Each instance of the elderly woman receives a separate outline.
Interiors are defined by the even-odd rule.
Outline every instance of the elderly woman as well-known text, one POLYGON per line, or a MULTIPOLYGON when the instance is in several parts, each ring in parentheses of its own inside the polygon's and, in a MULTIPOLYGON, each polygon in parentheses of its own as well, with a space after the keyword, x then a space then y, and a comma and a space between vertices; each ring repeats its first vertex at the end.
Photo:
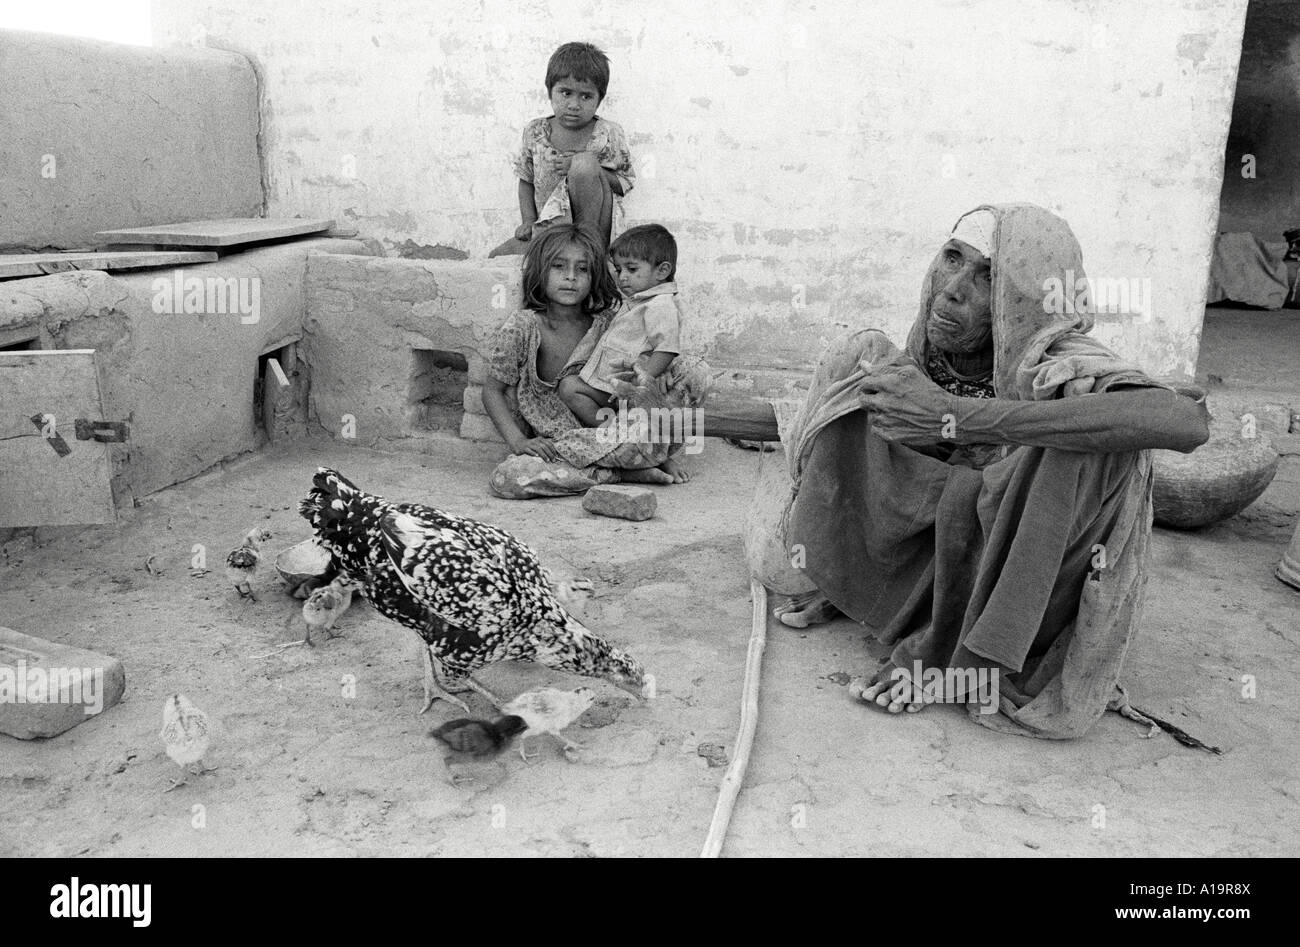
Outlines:
POLYGON ((985 726, 1060 739, 1084 734, 1115 698, 1123 659, 1138 623, 1147 569, 1152 475, 1150 448, 1190 451, 1208 439, 1205 406, 1151 379, 1086 336, 1092 319, 1083 313, 1048 311, 1046 280, 1083 274, 1080 248, 1066 222, 1032 205, 982 206, 961 219, 924 277, 918 317, 901 352, 880 331, 864 330, 842 339, 823 355, 804 405, 783 432, 791 481, 760 498, 745 537, 752 570, 771 588, 795 596, 776 612, 784 623, 802 627, 841 612, 873 629, 893 653, 881 670, 852 689, 861 699, 897 713, 936 700, 963 702, 985 726))

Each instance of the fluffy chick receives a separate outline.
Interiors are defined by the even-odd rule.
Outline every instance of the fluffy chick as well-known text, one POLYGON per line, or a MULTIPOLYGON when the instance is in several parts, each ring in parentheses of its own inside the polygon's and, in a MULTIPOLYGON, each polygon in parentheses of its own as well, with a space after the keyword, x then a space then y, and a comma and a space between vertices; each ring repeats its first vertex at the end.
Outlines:
POLYGON ((265 528, 255 527, 247 533, 241 545, 230 553, 226 560, 226 573, 228 580, 232 582, 241 599, 246 596, 256 602, 252 587, 252 583, 262 560, 260 549, 261 544, 272 539, 272 533, 265 528))
POLYGON ((161 734, 167 754, 182 770, 182 777, 164 792, 168 792, 185 784, 191 764, 199 763, 199 776, 205 771, 202 761, 209 747, 210 729, 207 715, 181 694, 173 694, 166 700, 163 710, 163 726, 161 734))
POLYGON ((304 603, 302 610, 303 618, 306 625, 306 634, 303 643, 312 647, 311 633, 315 630, 323 631, 328 638, 338 637, 332 631, 334 624, 351 605, 354 591, 362 589, 361 584, 344 575, 340 574, 330 583, 313 591, 304 603))
POLYGON ((550 734, 562 743, 566 758, 573 762, 581 745, 565 737, 561 732, 591 706, 595 699, 595 692, 590 687, 580 687, 572 691, 565 691, 552 688, 546 688, 521 694, 501 708, 502 714, 518 716, 524 720, 527 731, 520 741, 520 754, 526 762, 530 759, 526 751, 526 736, 550 734))
MULTIPOLYGON (((524 720, 518 716, 506 715, 491 721, 463 718, 452 720, 431 731, 430 735, 442 742, 446 747, 445 760, 449 768, 454 763, 469 763, 493 757, 503 749, 513 737, 527 729, 524 720)), ((473 777, 457 772, 452 772, 452 783, 458 783, 473 777)))

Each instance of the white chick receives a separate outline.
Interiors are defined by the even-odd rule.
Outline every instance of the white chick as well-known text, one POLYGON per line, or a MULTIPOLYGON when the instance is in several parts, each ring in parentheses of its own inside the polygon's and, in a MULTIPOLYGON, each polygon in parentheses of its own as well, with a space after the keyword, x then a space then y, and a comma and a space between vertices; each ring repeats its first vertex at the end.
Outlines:
POLYGON ((556 597, 565 608, 572 613, 576 612, 582 614, 585 610, 585 605, 592 595, 594 586, 590 580, 582 577, 575 577, 558 581, 553 581, 548 574, 548 580, 556 597))
POLYGON ((302 610, 303 618, 307 628, 303 643, 312 647, 311 635, 314 630, 324 631, 328 638, 338 637, 332 631, 334 624, 351 605, 353 593, 363 589, 362 584, 341 573, 330 583, 313 591, 304 603, 302 610))
POLYGON ((164 792, 168 792, 184 784, 189 773, 189 767, 195 763, 199 764, 199 776, 205 771, 202 760, 209 747, 209 725, 207 715, 181 694, 173 694, 166 700, 163 710, 163 727, 161 734, 168 756, 182 768, 182 777, 164 792))
POLYGON ((242 545, 229 554, 226 561, 226 573, 228 580, 232 582, 241 599, 246 596, 256 602, 252 587, 252 583, 262 559, 260 548, 261 544, 273 538, 271 532, 265 528, 255 527, 247 533, 242 545))
POLYGON ((564 737, 561 731, 575 720, 592 705, 595 699, 595 692, 590 687, 580 687, 573 691, 545 688, 523 694, 501 707, 501 714, 522 717, 527 729, 519 740, 520 754, 526 762, 530 759, 525 749, 527 736, 550 733, 563 744, 565 757, 573 762, 581 745, 564 737))

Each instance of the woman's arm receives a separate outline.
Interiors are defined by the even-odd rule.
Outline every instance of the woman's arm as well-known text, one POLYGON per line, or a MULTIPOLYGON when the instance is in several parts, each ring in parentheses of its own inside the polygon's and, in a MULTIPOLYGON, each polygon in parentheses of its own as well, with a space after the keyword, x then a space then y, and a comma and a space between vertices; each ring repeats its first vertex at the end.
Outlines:
POLYGON ((941 442, 1014 444, 1086 452, 1106 453, 1150 449, 1169 449, 1188 453, 1208 439, 1207 412, 1203 404, 1163 388, 1132 388, 1041 402, 957 397, 943 390, 912 364, 868 371, 862 383, 862 405, 873 413, 873 430, 884 439, 914 446, 929 445, 941 442))
POLYGON ((1152 449, 1165 449, 1188 453, 1208 440, 1207 412, 1204 404, 1163 388, 1132 388, 1043 402, 956 398, 955 425, 957 443, 1006 443, 1094 453, 1108 453, 1152 449))

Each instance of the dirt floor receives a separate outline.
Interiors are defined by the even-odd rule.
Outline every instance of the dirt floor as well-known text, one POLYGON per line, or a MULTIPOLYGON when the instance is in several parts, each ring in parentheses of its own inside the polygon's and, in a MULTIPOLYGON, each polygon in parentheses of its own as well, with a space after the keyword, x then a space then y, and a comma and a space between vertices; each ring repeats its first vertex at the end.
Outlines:
MULTIPOLYGON (((593 517, 574 498, 517 503, 495 499, 484 488, 491 462, 388 454, 311 442, 254 454, 147 498, 115 528, 39 530, 0 547, 0 624, 35 635, 116 655, 128 670, 127 694, 121 705, 53 740, 26 742, 0 737, 0 855, 695 855, 701 848, 737 726, 751 603, 739 534, 763 457, 709 439, 690 484, 659 489, 659 516, 638 524, 593 517), (545 737, 530 765, 511 752, 474 770, 474 782, 453 786, 429 728, 460 713, 442 702, 422 717, 418 639, 361 604, 339 621, 342 636, 311 649, 274 647, 301 635, 300 602, 283 595, 272 572, 260 578, 258 603, 241 602, 222 576, 223 557, 254 524, 273 529, 277 551, 309 534, 295 506, 319 463, 334 465, 373 493, 427 503, 503 526, 534 547, 554 573, 588 576, 596 587, 583 618, 627 648, 657 676, 658 698, 644 704, 600 681, 598 702, 572 731, 588 748, 573 764, 545 737), (217 724, 208 773, 165 795, 177 771, 158 738, 164 698, 182 691, 217 724), (194 544, 204 545, 212 573, 191 576, 194 544)), ((729 855, 1296 855, 1300 850, 1300 594, 1272 577, 1300 511, 1300 456, 1292 453, 1263 499, 1239 516, 1195 533, 1156 530, 1144 626, 1128 657, 1125 679, 1134 701, 1226 751, 1221 757, 1190 749, 1111 713, 1082 741, 1053 742, 999 735, 943 705, 899 719, 852 702, 842 682, 874 666, 880 653, 862 628, 845 620, 803 633, 770 622, 758 737, 725 852, 729 855), (1243 674, 1256 679, 1255 697, 1243 697, 1243 674)), ((1207 320, 1204 364, 1234 386, 1241 366, 1272 364, 1278 349, 1249 330, 1268 321, 1238 313, 1207 320)), ((524 664, 487 669, 480 679, 506 695, 547 684, 573 688, 579 680, 524 664)), ((1268 368, 1269 391, 1296 383, 1268 368)))
MULTIPOLYGON (((0 740, 0 855, 696 855, 703 840, 723 770, 713 743, 729 753, 735 737, 750 611, 739 529, 761 458, 710 439, 689 485, 660 489, 660 515, 637 525, 582 512, 578 499, 515 503, 492 498, 483 487, 491 465, 308 444, 260 453, 146 499, 120 529, 52 530, 5 545, 0 608, 9 627, 117 655, 127 666, 128 694, 118 707, 50 741, 0 740), (512 752, 476 769, 473 784, 452 786, 429 728, 459 713, 441 702, 423 717, 416 636, 360 605, 340 620, 341 637, 311 648, 274 649, 300 633, 300 603, 279 592, 273 574, 262 578, 258 603, 241 602, 217 570, 191 577, 192 546, 203 544, 213 565, 256 523, 274 530, 277 549, 308 535, 294 508, 318 463, 335 464, 361 485, 394 498, 420 500, 507 527, 536 549, 556 572, 589 576, 596 588, 584 617, 626 647, 658 677, 658 698, 645 704, 601 682, 598 701, 573 731, 588 747, 580 762, 568 763, 553 742, 529 765, 512 752), (218 724, 207 773, 164 795, 176 772, 158 737, 163 700, 172 691, 184 692, 218 724), (342 695, 349 674, 357 682, 354 699, 342 695)), ((1145 630, 1130 653, 1126 678, 1136 700, 1227 751, 1221 758, 1194 751, 1111 714, 1083 741, 1055 743, 989 733, 949 706, 898 719, 851 702, 841 681, 875 664, 864 630, 846 621, 804 633, 771 624, 758 739, 726 851, 729 855, 866 854, 1282 855, 1299 852, 1300 753, 1296 745, 1300 595, 1271 576, 1300 509, 1300 460, 1290 457, 1268 495, 1246 514, 1195 535, 1157 531, 1145 630), (1256 675, 1257 697, 1242 698, 1242 674, 1256 675)), ((483 682, 508 694, 541 685, 576 686, 572 678, 524 665, 487 669, 483 682)))

